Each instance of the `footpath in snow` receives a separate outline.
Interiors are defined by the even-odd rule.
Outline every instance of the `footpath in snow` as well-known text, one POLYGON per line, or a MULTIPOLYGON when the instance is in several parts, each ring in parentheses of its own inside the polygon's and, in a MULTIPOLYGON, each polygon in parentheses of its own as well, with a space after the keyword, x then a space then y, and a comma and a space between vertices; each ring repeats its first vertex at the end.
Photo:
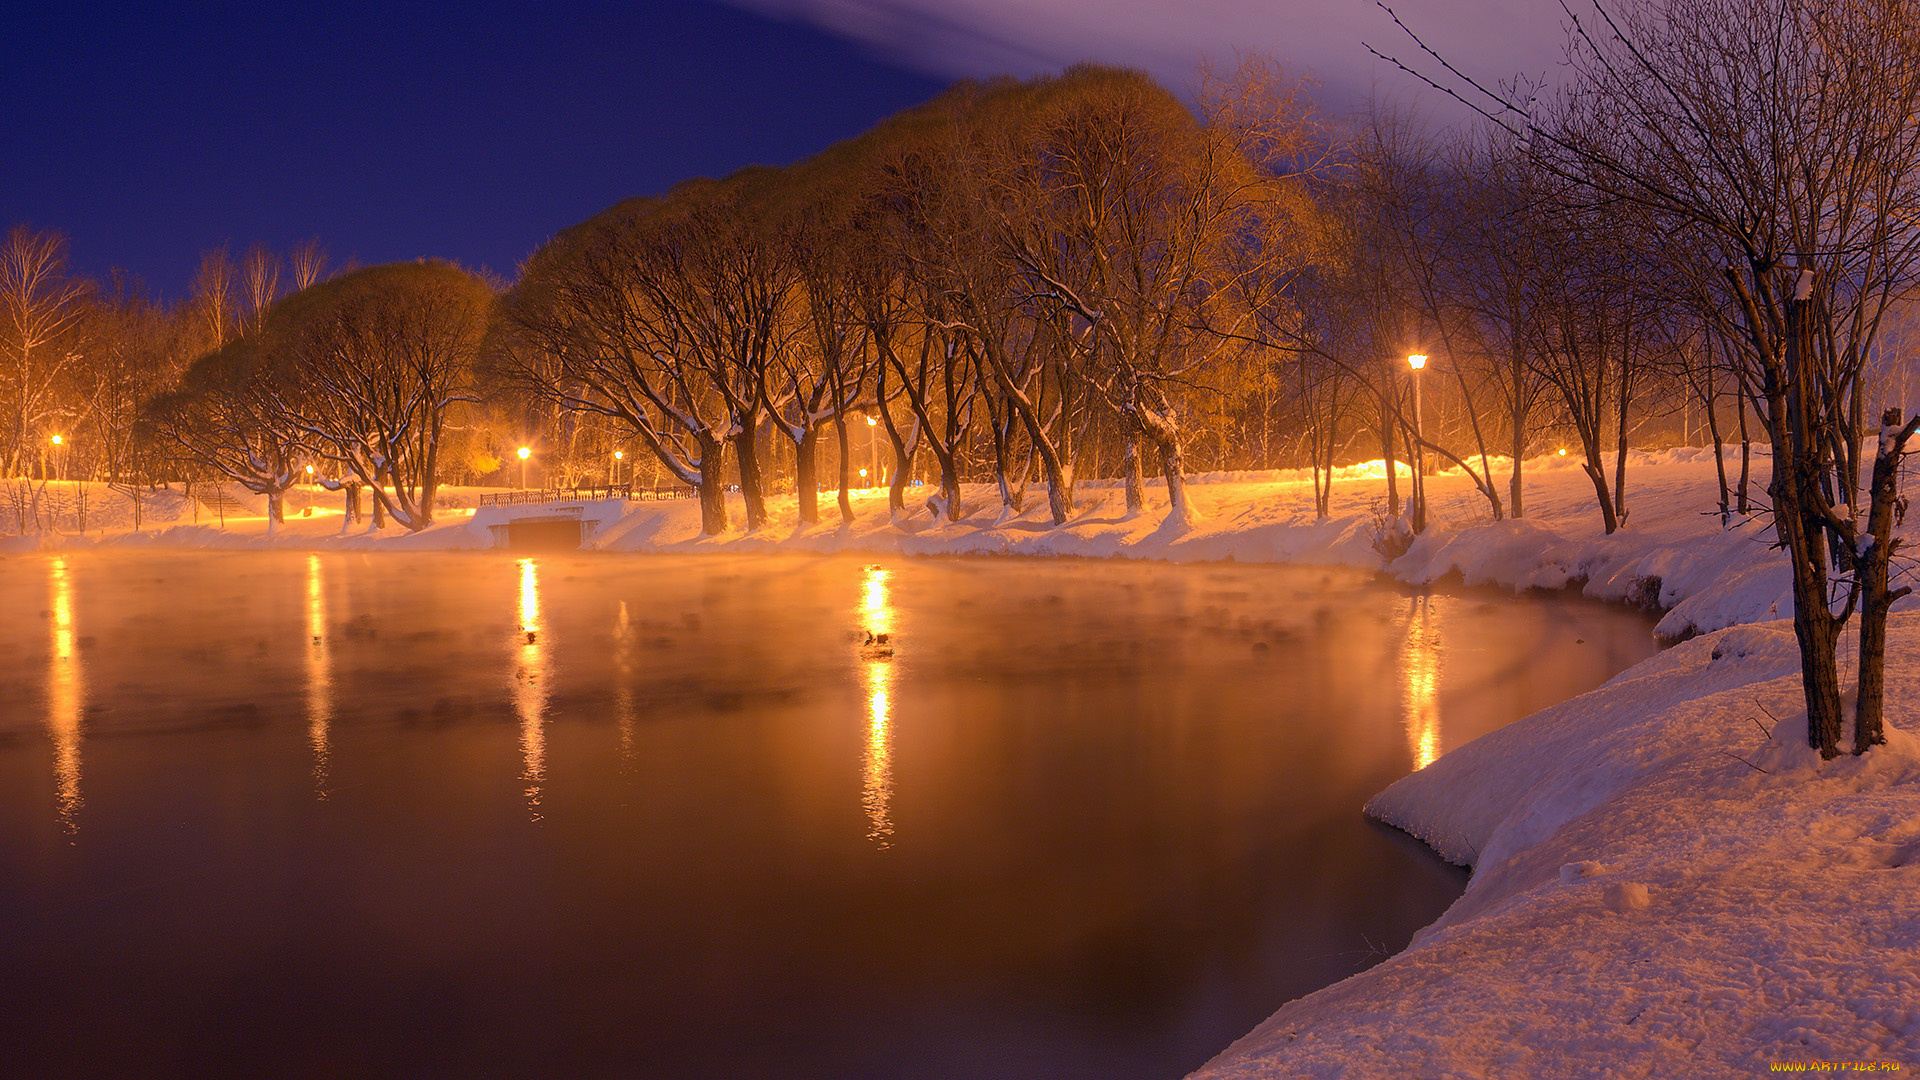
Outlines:
MULTIPOLYGON (((1681 643, 1594 691, 1455 750, 1376 796, 1367 810, 1475 870, 1464 896, 1404 952, 1359 975, 1291 1003, 1196 1074, 1203 1077, 1431 1077, 1746 1076, 1801 1064, 1825 1071, 1920 1069, 1920 740, 1920 613, 1895 615, 1888 667, 1888 746, 1823 764, 1806 746, 1786 566, 1762 520, 1720 527, 1711 453, 1685 449, 1634 457, 1628 469, 1629 525, 1603 536, 1588 480, 1565 459, 1531 461, 1525 519, 1490 523, 1483 499, 1457 474, 1429 479, 1432 529, 1385 570, 1402 581, 1578 589, 1591 597, 1664 609, 1658 633, 1681 643)), ((826 523, 801 527, 790 499, 774 500, 771 526, 702 538, 694 503, 588 504, 581 511, 599 522, 591 546, 614 552, 848 551, 907 554, 1002 554, 1381 566, 1375 546, 1384 481, 1360 468, 1337 480, 1330 519, 1315 520, 1309 479, 1293 472, 1197 478, 1190 490, 1201 519, 1185 529, 1164 527, 1164 502, 1130 517, 1117 486, 1084 486, 1075 519, 1053 528, 1039 491, 1024 514, 1004 516, 990 488, 968 489, 973 511, 960 522, 935 521, 925 510, 890 521, 882 492, 856 498, 857 522, 840 525, 831 493, 821 499, 826 523)), ((419 533, 342 529, 337 507, 322 493, 270 531, 259 516, 189 523, 190 503, 154 498, 138 531, 110 491, 90 495, 91 531, 60 525, 58 483, 41 491, 53 529, 0 538, 0 552, 123 546, 456 549, 492 547, 488 509, 469 514, 478 493, 452 489, 441 524, 419 533)))

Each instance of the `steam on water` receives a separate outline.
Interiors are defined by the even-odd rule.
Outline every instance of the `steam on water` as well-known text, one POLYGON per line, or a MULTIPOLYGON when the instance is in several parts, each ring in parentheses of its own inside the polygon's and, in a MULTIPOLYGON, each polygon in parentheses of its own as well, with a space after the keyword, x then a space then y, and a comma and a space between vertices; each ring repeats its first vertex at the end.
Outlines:
POLYGON ((1595 684, 1652 649, 1644 619, 1559 600, 1524 603, 1383 589, 1348 571, 1036 561, 400 556, 258 552, 104 554, 0 560, 0 604, 44 617, 0 620, 0 907, 9 925, 0 982, 37 989, 11 999, 9 1062, 22 1072, 141 1073, 151 1059, 206 1072, 271 1074, 290 1058, 427 1073, 619 1074, 644 1061, 649 1075, 1173 1076, 1193 1068, 1288 999, 1374 962, 1445 908, 1462 878, 1358 814, 1368 794, 1488 728, 1595 684), (123 1002, 145 1058, 126 1058, 96 1031, 101 1000, 123 1002))

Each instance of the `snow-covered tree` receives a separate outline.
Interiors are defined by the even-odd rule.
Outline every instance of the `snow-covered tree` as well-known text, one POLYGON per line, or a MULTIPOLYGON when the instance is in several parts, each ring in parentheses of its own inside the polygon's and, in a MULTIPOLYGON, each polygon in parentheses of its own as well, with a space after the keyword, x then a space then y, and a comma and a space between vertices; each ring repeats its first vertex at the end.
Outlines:
POLYGON ((291 420, 308 451, 366 485, 378 510, 414 532, 431 524, 441 465, 440 457, 451 411, 475 398, 470 379, 494 301, 493 288, 480 278, 444 262, 394 263, 354 271, 305 289, 272 306, 253 338, 257 347, 288 364, 292 377, 272 386, 278 409, 291 420))

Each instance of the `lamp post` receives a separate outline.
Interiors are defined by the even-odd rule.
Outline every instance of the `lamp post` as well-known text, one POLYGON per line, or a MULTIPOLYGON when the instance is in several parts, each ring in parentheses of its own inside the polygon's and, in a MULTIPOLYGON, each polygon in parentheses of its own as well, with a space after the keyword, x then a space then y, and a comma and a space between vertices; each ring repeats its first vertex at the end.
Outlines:
POLYGON ((617 449, 613 452, 613 466, 610 472, 610 486, 618 483, 619 464, 624 460, 624 451, 617 449))
MULTIPOLYGON (((50 437, 50 442, 53 449, 50 455, 53 459, 51 463, 55 478, 61 478, 60 460, 58 455, 64 443, 63 437, 57 433, 50 437)), ((43 474, 43 479, 47 478, 43 474)))
POLYGON ((1407 360, 1412 374, 1415 408, 1415 430, 1416 438, 1423 439, 1421 392, 1419 373, 1426 367, 1427 355, 1415 353, 1408 356, 1407 360))
POLYGON ((869 414, 865 419, 870 431, 870 463, 871 475, 868 470, 862 470, 862 477, 872 476, 873 480, 868 486, 870 487, 877 483, 878 472, 877 461, 877 433, 878 419, 869 414))
POLYGON ((524 490, 528 487, 527 480, 527 464, 531 451, 529 447, 522 446, 516 451, 521 462, 521 489, 524 490))
POLYGON ((308 486, 307 510, 310 515, 313 505, 313 498, 312 486, 314 482, 314 478, 315 470, 313 465, 308 464, 304 466, 305 475, 308 486))
POLYGON ((1424 479, 1425 472, 1424 432, 1420 374, 1426 365, 1428 357, 1424 354, 1414 353, 1407 357, 1413 389, 1415 410, 1415 422, 1414 427, 1413 528, 1416 533, 1425 531, 1424 479))

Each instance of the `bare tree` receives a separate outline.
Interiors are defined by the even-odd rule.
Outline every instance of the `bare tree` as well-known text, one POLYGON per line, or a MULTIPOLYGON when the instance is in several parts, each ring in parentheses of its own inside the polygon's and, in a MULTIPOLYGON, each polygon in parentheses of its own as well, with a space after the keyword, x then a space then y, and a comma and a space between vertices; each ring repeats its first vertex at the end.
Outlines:
POLYGON ((57 406, 57 386, 80 351, 76 334, 80 328, 90 284, 67 274, 67 242, 61 234, 14 226, 0 248, 0 406, 6 410, 0 431, 0 469, 10 475, 24 473, 42 441, 40 430, 57 406))
POLYGON ((283 496, 299 478, 296 466, 301 439, 298 422, 281 407, 281 387, 292 379, 286 362, 261 349, 258 336, 240 338, 192 363, 176 387, 155 396, 142 406, 140 424, 145 438, 161 449, 160 453, 191 473, 204 470, 231 480, 268 499, 269 529, 283 519, 283 496))
POLYGON ((517 384, 570 410, 614 419, 645 443, 671 473, 700 492, 704 533, 720 533, 729 526, 723 461, 729 444, 741 458, 741 484, 752 528, 765 521, 755 440, 765 411, 767 379, 793 281, 790 255, 737 216, 750 176, 723 184, 701 180, 655 200, 628 200, 553 240, 537 254, 505 304, 511 333, 494 352, 517 384))
POLYGON ((300 242, 294 247, 289 257, 292 291, 300 291, 319 283, 326 275, 327 253, 317 237, 300 242))
POLYGON ((262 244, 254 243, 243 256, 239 272, 239 284, 245 306, 243 322, 248 329, 256 329, 265 316, 267 309, 281 293, 281 273, 279 259, 262 244))
POLYGON ((494 296, 482 280, 444 263, 410 263, 371 267, 343 275, 287 299, 272 309, 262 333, 264 347, 290 359, 294 377, 273 387, 279 409, 290 417, 308 449, 368 486, 377 511, 415 532, 431 524, 440 471, 440 452, 450 412, 461 403, 475 400, 470 378, 494 296))
POLYGON ((1193 381, 1226 350, 1242 348, 1250 316, 1220 279, 1235 263, 1228 248, 1254 218, 1263 188, 1232 127, 1202 125, 1179 101, 1141 74, 1081 66, 1043 87, 1048 96, 1025 128, 999 178, 994 200, 1001 239, 1032 297, 1062 316, 1054 324, 1080 356, 1106 403, 1123 418, 1123 430, 1147 440, 1167 483, 1170 520, 1189 521, 1193 512, 1185 491, 1181 424, 1173 388, 1193 381))
POLYGON ((1467 88, 1485 113, 1531 147, 1536 161, 1585 192, 1593 203, 1636 207, 1668 239, 1664 248, 1720 268, 1731 305, 1710 311, 1721 333, 1744 344, 1742 360, 1773 444, 1772 522, 1790 563, 1810 741, 1826 757, 1837 753, 1845 719, 1836 656, 1840 627, 1857 611, 1861 616, 1854 753, 1883 741, 1885 612, 1907 589, 1890 585, 1894 476, 1917 422, 1896 410, 1869 411, 1861 376, 1882 318, 1893 300, 1914 285, 1920 252, 1920 49, 1920 11, 1897 0, 1617 0, 1572 25, 1570 89, 1543 109, 1524 96, 1467 88), (1862 444, 1879 420, 1868 489, 1860 491, 1862 444))

